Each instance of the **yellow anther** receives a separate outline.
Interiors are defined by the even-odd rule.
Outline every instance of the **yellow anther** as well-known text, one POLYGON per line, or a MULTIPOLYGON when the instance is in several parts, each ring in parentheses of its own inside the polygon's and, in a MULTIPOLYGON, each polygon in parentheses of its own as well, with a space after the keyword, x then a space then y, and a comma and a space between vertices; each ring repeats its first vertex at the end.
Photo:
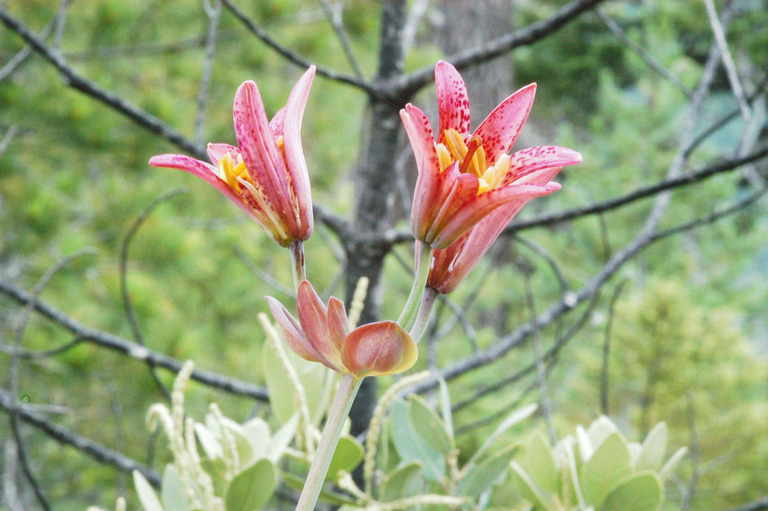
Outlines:
POLYGON ((453 160, 458 161, 462 161, 468 150, 461 134, 457 131, 453 129, 444 130, 444 138, 445 144, 451 155, 453 160))
POLYGON ((440 172, 444 171, 453 161, 453 159, 449 151, 445 145, 439 142, 436 146, 437 154, 439 162, 440 172))
POLYGON ((219 160, 219 165, 221 176, 233 190, 238 190, 238 182, 243 178, 249 180, 245 164, 239 156, 236 162, 231 154, 227 154, 219 160))
POLYGON ((497 188, 502 184, 510 168, 510 157, 504 152, 498 159, 495 165, 487 169, 482 175, 480 179, 480 186, 478 190, 478 194, 497 188))
POLYGON ((275 142, 278 149, 282 151, 283 149, 284 151, 284 138, 283 136, 279 136, 276 140, 275 142))

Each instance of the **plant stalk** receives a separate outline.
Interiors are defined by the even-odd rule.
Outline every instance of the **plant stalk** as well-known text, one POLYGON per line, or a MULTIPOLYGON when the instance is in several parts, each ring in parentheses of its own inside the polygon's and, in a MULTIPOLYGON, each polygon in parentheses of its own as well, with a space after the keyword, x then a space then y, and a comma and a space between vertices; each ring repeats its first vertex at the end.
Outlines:
POLYGON ((323 487, 328 469, 339 440, 344 422, 348 415, 363 378, 357 378, 345 373, 341 378, 337 392, 328 414, 320 442, 311 465, 295 511, 313 511, 323 487))
POLYGON ((420 307, 421 299, 425 289, 431 265, 432 255, 432 249, 420 240, 416 240, 414 246, 414 258, 415 262, 413 283, 408 297, 398 320, 398 322, 405 330, 410 330, 413 325, 420 307))
POLYGON ((298 288, 298 285, 301 281, 306 280, 305 259, 303 245, 303 241, 293 241, 289 247, 293 263, 292 270, 294 288, 298 288))
POLYGON ((427 286, 424 291, 415 321, 410 330, 410 334, 414 341, 418 343, 423 335, 429 323, 432 311, 438 295, 437 291, 432 288, 427 286))

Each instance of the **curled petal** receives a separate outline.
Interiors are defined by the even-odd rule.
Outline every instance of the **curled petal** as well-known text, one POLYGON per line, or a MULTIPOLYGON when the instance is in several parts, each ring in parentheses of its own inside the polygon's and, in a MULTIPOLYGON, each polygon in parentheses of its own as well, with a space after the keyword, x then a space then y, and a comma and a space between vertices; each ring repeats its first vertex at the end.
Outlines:
POLYGON ((238 88, 233 105, 233 118, 239 149, 251 178, 258 184, 271 208, 275 211, 286 229, 291 235, 297 231, 296 219, 291 200, 289 180, 283 159, 277 147, 271 130, 269 126, 261 97, 257 85, 252 81, 246 81, 238 88))
POLYGON ((341 351, 344 339, 348 333, 348 320, 343 301, 331 296, 328 302, 327 318, 328 330, 332 341, 338 350, 341 351))
POLYGON ((239 156, 239 151, 237 147, 224 143, 209 143, 207 146, 207 153, 213 165, 218 165, 218 163, 222 158, 228 154, 235 156, 239 156))
POLYGON ((309 281, 305 280, 299 284, 297 295, 297 307, 299 319, 303 331, 311 344, 332 369, 340 366, 340 354, 338 349, 332 341, 328 325, 327 317, 328 311, 321 299, 309 281))
POLYGON ((315 73, 315 66, 310 66, 292 89, 283 112, 278 112, 272 122, 277 129, 282 117, 282 130, 284 138, 284 149, 285 161, 295 196, 295 203, 298 227, 297 238, 302 240, 310 237, 313 227, 313 221, 312 202, 309 177, 300 134, 304 112, 315 73))
POLYGON ((463 135, 470 132, 470 104, 464 80, 452 64, 440 60, 435 67, 435 82, 439 113, 439 126, 440 142, 446 129, 453 129, 463 135))
MULTIPOLYGON (((581 163, 582 159, 581 154, 568 148, 557 146, 534 146, 514 152, 511 156, 510 169, 505 179, 505 183, 518 182, 519 179, 542 170, 556 167, 561 168, 565 166, 581 163)), ((524 182, 531 182, 526 180, 524 182)))
POLYGON ((487 215, 497 208, 514 201, 529 199, 546 195, 560 189, 560 184, 551 182, 543 186, 531 185, 509 185, 480 195, 474 200, 464 205, 452 215, 447 224, 443 226, 431 245, 435 249, 442 249, 447 247, 468 231, 487 215))
POLYGON ((412 203, 411 216, 412 227, 417 238, 423 239, 434 215, 434 205, 437 198, 440 176, 439 164, 435 148, 433 134, 429 120, 423 112, 409 103, 400 113, 401 118, 412 148, 418 169, 418 175, 412 203))
POLYGON ((275 138, 283 136, 284 132, 285 108, 284 106, 277 111, 269 122, 269 126, 275 138))
POLYGON ((209 164, 185 155, 171 154, 160 154, 152 157, 149 161, 149 165, 156 167, 171 168, 182 170, 199 177, 213 186, 233 202, 239 207, 251 215, 255 215, 253 208, 247 204, 237 195, 232 190, 217 174, 215 169, 209 164))
POLYGON ((293 351, 302 358, 309 361, 318 362, 328 365, 325 359, 312 345, 302 331, 296 320, 279 301, 269 296, 266 297, 271 312, 275 320, 281 328, 283 332, 285 340, 293 351))
POLYGON ((501 102, 485 119, 477 128, 473 134, 481 137, 488 161, 495 162, 499 155, 509 150, 516 142, 522 129, 526 122, 534 101, 536 89, 536 84, 532 83, 520 89, 501 102))
POLYGON ((368 376, 377 376, 402 372, 407 370, 413 366, 418 356, 418 349, 411 336, 396 323, 391 321, 382 321, 364 325, 352 331, 344 341, 342 356, 343 362, 348 371, 359 377, 368 376))
POLYGON ((460 209, 477 200, 478 196, 477 192, 479 184, 477 176, 467 173, 462 173, 458 170, 458 166, 455 162, 451 167, 444 172, 445 178, 444 182, 450 187, 446 190, 442 186, 440 196, 437 203, 439 208, 435 215, 424 241, 431 245, 434 240, 439 237, 443 229, 460 209))

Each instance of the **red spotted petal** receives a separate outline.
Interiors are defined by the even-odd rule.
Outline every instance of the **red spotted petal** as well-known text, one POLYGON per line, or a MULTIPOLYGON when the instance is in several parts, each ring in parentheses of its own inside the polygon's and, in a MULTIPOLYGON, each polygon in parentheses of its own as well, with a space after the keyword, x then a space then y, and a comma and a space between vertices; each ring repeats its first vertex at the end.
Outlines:
POLYGON ((297 238, 303 240, 310 237, 313 227, 313 216, 310 183, 307 165, 304 154, 301 137, 301 130, 304 112, 315 73, 315 66, 310 66, 292 89, 282 114, 279 111, 272 123, 279 126, 282 117, 282 130, 284 138, 284 148, 285 162, 288 170, 295 195, 296 206, 298 210, 298 227, 297 238))
POLYGON ((296 219, 291 200, 289 180, 282 156, 277 147, 271 130, 269 126, 261 97, 257 85, 252 81, 246 81, 238 88, 233 105, 233 118, 239 148, 251 177, 260 187, 275 212, 290 235, 297 231, 296 219))
POLYGON ((505 179, 505 184, 514 182, 531 183, 533 182, 522 178, 537 173, 542 170, 554 168, 561 168, 565 166, 581 163, 582 159, 581 154, 568 148, 556 146, 534 146, 516 152, 511 155, 510 170, 505 179))
POLYGON ((391 321, 382 321, 364 325, 352 331, 344 341, 342 359, 345 366, 351 373, 359 377, 392 374, 405 371, 412 367, 418 358, 418 350, 415 343, 408 333, 396 323, 391 321))
POLYGON ((483 146, 486 152, 486 157, 489 162, 495 162, 499 155, 509 150, 516 142, 522 129, 526 122, 534 101, 536 89, 536 84, 532 83, 518 90, 499 104, 475 130, 474 135, 478 135, 482 138, 483 146))
POLYGON ((463 135, 470 132, 470 103, 464 81, 459 73, 451 63, 440 61, 436 64, 434 73, 440 121, 439 126, 440 142, 446 129, 453 129, 463 135))
POLYGON ((510 185, 478 195, 476 199, 465 204, 453 214, 447 224, 443 226, 430 246, 436 249, 446 248, 467 232, 486 216, 499 207, 514 201, 523 200, 550 194, 560 188, 559 184, 551 182, 543 186, 531 185, 510 185))

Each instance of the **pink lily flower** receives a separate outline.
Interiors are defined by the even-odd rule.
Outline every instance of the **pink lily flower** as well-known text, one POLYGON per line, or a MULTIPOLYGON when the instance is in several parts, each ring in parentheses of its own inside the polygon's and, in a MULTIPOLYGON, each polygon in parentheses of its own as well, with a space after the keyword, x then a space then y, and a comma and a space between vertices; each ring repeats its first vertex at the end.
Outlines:
POLYGON ((334 297, 330 298, 326 307, 309 281, 305 280, 299 284, 296 301, 299 319, 295 319, 277 299, 266 297, 273 316, 282 329, 286 341, 294 352, 306 360, 318 362, 335 371, 352 375, 357 378, 398 373, 411 369, 418 357, 417 346, 409 334, 394 321, 382 321, 366 324, 351 330, 343 302, 334 297))
POLYGON ((201 178, 213 186, 262 225, 280 245, 287 246, 294 242, 309 239, 313 229, 313 214, 309 178, 300 135, 304 111, 316 68, 311 66, 291 90, 286 104, 269 122, 257 85, 252 81, 246 81, 239 87, 235 95, 233 109, 234 125, 238 147, 221 143, 210 143, 207 147, 210 163, 184 155, 164 154, 152 157, 148 163, 153 166, 180 169, 201 178))
MULTIPOLYGON (((535 97, 536 84, 527 85, 501 102, 474 131, 470 133, 470 105, 464 81, 456 69, 449 62, 439 61, 434 69, 439 113, 439 133, 435 140, 430 121, 423 111, 410 103, 399 112, 413 150, 419 171, 412 205, 411 222, 415 237, 435 249, 446 249, 491 214, 505 207, 509 211, 533 198, 546 195, 560 189, 560 184, 550 181, 555 174, 552 169, 581 162, 581 154, 569 149, 555 146, 534 147, 509 154, 526 122, 535 97)), ((510 216, 499 214, 493 217, 499 222, 510 216)))

